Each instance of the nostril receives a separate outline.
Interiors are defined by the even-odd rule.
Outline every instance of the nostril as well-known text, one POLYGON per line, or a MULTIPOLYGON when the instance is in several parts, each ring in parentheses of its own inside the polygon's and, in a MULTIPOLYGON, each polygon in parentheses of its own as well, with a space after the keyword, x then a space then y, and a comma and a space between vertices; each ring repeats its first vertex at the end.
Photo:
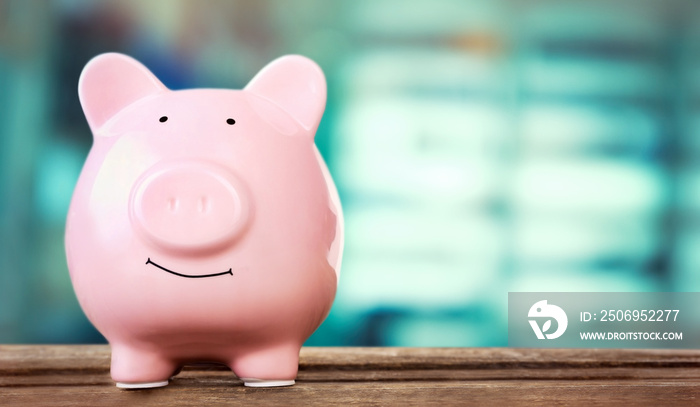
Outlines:
POLYGON ((174 197, 170 197, 167 201, 167 205, 170 212, 174 212, 173 213, 177 211, 179 204, 179 203, 178 199, 174 197))
POLYGON ((208 197, 206 196, 201 196, 198 201, 197 207, 198 211, 198 212, 203 214, 209 212, 210 208, 210 201, 208 197))

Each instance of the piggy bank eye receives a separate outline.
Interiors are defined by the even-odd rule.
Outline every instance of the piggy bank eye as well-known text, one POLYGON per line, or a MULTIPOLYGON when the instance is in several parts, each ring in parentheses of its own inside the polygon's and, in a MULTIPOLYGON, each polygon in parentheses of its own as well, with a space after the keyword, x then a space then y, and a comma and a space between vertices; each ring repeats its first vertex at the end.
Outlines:
POLYGON ((168 117, 167 116, 164 116, 160 117, 159 121, 162 123, 166 122, 168 119, 168 117))
POLYGON ((233 125, 237 122, 234 119, 230 118, 229 118, 226 120, 227 124, 232 125, 233 125))

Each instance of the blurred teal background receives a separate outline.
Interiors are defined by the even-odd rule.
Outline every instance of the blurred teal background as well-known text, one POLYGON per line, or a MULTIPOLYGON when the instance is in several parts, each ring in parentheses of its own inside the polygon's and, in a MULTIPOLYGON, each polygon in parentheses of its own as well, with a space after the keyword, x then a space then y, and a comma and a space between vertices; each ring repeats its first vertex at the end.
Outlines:
POLYGON ((329 103, 316 139, 339 188, 346 219, 346 248, 339 292, 331 315, 307 344, 314 345, 463 346, 506 346, 508 291, 699 291, 700 281, 700 3, 687 1, 469 1, 458 0, 266 1, 176 1, 0 0, 0 343, 79 343, 104 341, 83 316, 70 286, 63 246, 64 221, 72 191, 92 139, 77 98, 77 81, 83 66, 92 56, 109 51, 125 52, 144 62, 168 87, 242 87, 266 63, 283 54, 301 53, 317 61, 328 75, 329 103))

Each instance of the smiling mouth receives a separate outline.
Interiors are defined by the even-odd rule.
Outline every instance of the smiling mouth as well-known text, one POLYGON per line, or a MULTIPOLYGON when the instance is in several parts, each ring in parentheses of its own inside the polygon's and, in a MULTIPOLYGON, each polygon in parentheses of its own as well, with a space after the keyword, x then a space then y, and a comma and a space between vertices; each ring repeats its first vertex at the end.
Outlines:
POLYGON ((224 275, 233 275, 231 267, 228 271, 218 273, 202 275, 191 275, 179 273, 176 272, 163 267, 153 262, 148 258, 146 265, 150 264, 160 269, 169 273, 180 277, 189 278, 201 278, 214 277, 224 275))

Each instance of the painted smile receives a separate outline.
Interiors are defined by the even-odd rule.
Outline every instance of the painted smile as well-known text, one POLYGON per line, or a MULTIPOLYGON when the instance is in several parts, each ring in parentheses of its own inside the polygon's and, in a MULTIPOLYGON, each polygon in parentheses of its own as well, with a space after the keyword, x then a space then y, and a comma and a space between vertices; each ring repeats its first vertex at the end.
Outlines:
POLYGON ((218 273, 202 275, 191 275, 178 273, 163 267, 153 262, 148 258, 146 265, 150 264, 160 269, 169 273, 180 277, 189 278, 200 278, 213 277, 225 275, 233 275, 231 267, 228 271, 218 273))

